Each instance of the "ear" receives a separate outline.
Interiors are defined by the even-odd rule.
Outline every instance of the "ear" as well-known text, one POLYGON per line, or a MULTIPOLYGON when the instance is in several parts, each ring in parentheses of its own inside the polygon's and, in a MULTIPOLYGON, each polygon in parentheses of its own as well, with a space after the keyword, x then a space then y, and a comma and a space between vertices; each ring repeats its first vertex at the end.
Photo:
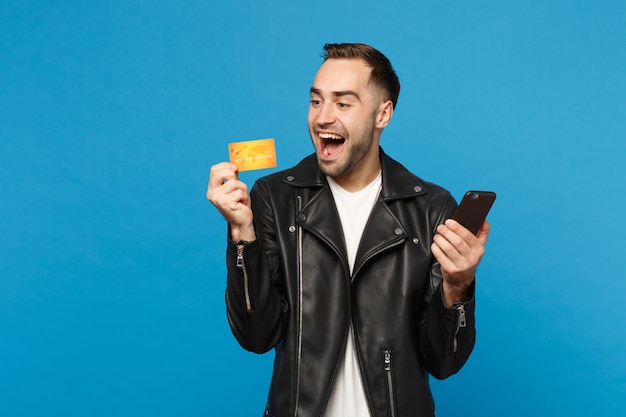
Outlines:
POLYGON ((392 117, 394 109, 393 108, 393 104, 391 100, 387 100, 379 105, 376 116, 376 123, 375 127, 381 129, 385 128, 389 123, 392 117))

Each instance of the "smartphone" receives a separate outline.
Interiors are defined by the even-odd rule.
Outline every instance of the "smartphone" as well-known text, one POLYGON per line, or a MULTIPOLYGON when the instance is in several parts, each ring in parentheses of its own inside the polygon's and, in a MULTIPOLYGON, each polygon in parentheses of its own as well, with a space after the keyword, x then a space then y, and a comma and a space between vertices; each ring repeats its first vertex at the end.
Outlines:
POLYGON ((496 198, 496 193, 489 191, 468 191, 465 194, 458 208, 452 218, 476 235, 480 229, 486 218, 488 213, 492 206, 496 198))

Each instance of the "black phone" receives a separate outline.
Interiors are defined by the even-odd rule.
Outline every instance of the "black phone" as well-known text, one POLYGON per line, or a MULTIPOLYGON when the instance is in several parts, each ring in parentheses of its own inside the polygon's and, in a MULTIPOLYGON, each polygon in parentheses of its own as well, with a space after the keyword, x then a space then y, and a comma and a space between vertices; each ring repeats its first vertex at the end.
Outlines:
POLYGON ((488 213, 492 206, 496 198, 495 192, 489 191, 469 191, 465 193, 460 204, 452 218, 476 235, 480 229, 486 218, 488 213))

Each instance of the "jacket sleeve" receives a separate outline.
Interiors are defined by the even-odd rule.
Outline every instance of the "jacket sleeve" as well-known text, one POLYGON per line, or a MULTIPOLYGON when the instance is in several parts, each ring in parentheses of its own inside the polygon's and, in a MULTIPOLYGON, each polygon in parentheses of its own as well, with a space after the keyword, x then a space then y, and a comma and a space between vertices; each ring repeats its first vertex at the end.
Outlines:
POLYGON ((250 242, 234 242, 229 239, 227 247, 227 278, 226 303, 228 320, 234 336, 244 349, 257 353, 264 353, 275 347, 281 341, 283 329, 283 317, 287 307, 278 289, 274 284, 277 266, 272 264, 271 260, 277 261, 277 256, 271 252, 276 247, 273 233, 272 212, 260 188, 255 185, 251 194, 257 240, 250 242))
MULTIPOLYGON (((420 325, 421 352, 426 370, 437 379, 444 379, 458 372, 467 361, 474 347, 476 334, 475 327, 475 282, 472 285, 468 299, 449 308, 444 303, 442 288, 442 275, 439 263, 433 258, 428 287, 425 293, 425 305, 420 325)), ((435 223, 435 228, 452 215, 457 206, 450 195, 448 200, 435 223)))
POLYGON ((472 296, 467 302, 455 304, 452 308, 447 308, 443 301, 443 295, 441 291, 441 286, 438 286, 432 300, 428 305, 426 315, 421 326, 422 354, 425 367, 431 375, 438 379, 444 379, 458 372, 467 361, 473 349, 475 341, 475 301, 472 288, 472 296))

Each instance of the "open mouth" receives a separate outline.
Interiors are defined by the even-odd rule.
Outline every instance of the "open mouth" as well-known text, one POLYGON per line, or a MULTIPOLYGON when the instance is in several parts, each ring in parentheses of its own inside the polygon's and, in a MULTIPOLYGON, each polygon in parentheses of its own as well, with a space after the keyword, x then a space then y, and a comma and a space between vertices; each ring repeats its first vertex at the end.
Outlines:
POLYGON ((331 133, 320 133, 319 135, 321 147, 321 152, 326 156, 332 156, 337 154, 341 149, 346 140, 343 137, 337 134, 331 133))

